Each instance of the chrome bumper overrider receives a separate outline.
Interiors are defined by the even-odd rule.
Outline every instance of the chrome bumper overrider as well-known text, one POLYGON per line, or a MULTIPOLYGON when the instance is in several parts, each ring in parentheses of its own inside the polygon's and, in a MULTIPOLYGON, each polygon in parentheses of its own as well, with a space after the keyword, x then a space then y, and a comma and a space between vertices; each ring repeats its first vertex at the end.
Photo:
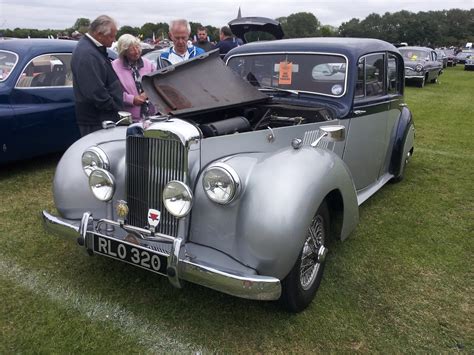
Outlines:
POLYGON ((42 215, 44 224, 46 229, 58 235, 76 238, 78 243, 86 248, 90 254, 94 253, 91 240, 94 234, 100 234, 99 226, 106 226, 107 237, 120 241, 121 239, 112 237, 113 228, 119 228, 125 231, 147 236, 147 241, 165 241, 172 244, 170 254, 160 253, 167 257, 167 265, 166 274, 171 283, 177 287, 181 287, 184 280, 217 290, 238 297, 259 300, 275 300, 279 298, 281 293, 281 284, 279 279, 267 276, 235 274, 189 260, 185 257, 180 257, 181 248, 186 246, 181 238, 176 238, 157 233, 152 236, 149 230, 122 224, 115 221, 102 219, 95 224, 90 213, 86 212, 80 222, 68 220, 55 216, 43 210, 42 215))

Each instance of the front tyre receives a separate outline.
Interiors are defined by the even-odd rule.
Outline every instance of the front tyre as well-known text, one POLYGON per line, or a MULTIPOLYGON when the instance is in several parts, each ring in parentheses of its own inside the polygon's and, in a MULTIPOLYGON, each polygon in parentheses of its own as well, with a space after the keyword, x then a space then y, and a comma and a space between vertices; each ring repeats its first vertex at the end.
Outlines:
POLYGON ((323 201, 312 220, 311 224, 307 232, 304 244, 298 258, 290 272, 282 282, 282 294, 280 300, 289 311, 294 312, 300 312, 306 308, 312 301, 319 287, 323 274, 325 263, 325 257, 327 250, 325 247, 329 237, 329 214, 326 202, 323 201))

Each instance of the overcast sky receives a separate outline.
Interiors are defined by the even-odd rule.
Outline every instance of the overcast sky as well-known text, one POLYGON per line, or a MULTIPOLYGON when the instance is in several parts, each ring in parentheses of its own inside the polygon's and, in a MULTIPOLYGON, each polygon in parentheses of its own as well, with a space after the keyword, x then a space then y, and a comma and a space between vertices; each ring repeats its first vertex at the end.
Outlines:
POLYGON ((146 23, 168 22, 176 18, 185 18, 190 21, 220 27, 236 17, 240 5, 242 16, 259 16, 273 18, 284 16, 299 12, 312 12, 323 25, 339 26, 343 22, 356 18, 363 19, 372 12, 382 15, 386 12, 396 12, 402 10, 407 10, 413 12, 459 8, 465 10, 474 8, 474 0, 321 0, 238 0, 192 1, 180 0, 162 1, 126 0, 0 0, 0 28, 9 28, 64 29, 73 26, 77 18, 83 17, 92 20, 103 13, 111 16, 117 20, 119 27, 125 25, 140 26, 146 23))

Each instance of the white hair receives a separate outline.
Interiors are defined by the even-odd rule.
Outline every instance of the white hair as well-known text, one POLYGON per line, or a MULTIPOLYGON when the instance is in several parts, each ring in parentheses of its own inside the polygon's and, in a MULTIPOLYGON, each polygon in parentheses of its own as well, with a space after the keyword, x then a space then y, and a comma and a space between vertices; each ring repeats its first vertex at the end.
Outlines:
POLYGON ((130 34, 124 34, 118 39, 117 46, 117 50, 118 54, 121 58, 125 56, 127 51, 130 47, 137 46, 141 49, 140 42, 140 40, 136 37, 130 34))
POLYGON ((90 34, 99 33, 105 35, 109 35, 111 32, 113 27, 117 28, 117 24, 115 20, 109 16, 105 15, 102 15, 98 17, 90 24, 89 31, 90 34))
POLYGON ((186 28, 189 34, 191 33, 191 29, 190 25, 188 21, 184 19, 178 19, 170 21, 169 26, 169 31, 172 32, 174 28, 182 26, 186 28))

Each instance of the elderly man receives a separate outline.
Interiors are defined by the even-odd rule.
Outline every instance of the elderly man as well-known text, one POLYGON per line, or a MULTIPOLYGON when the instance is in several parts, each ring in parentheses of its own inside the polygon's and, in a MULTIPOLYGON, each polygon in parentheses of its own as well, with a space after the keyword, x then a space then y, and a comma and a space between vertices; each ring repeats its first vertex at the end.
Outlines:
POLYGON ((205 53, 203 49, 192 45, 188 46, 188 42, 191 31, 188 21, 184 19, 172 20, 170 26, 170 31, 169 36, 173 43, 173 45, 161 54, 157 61, 158 68, 162 68, 170 64, 175 64, 192 58, 200 54, 205 53))
POLYGON ((88 32, 78 43, 72 55, 71 65, 73 76, 73 85, 75 100, 76 119, 82 136, 101 129, 102 121, 109 120, 117 121, 118 111, 122 109, 123 103, 123 91, 119 80, 112 66, 107 54, 107 47, 111 46, 115 39, 117 31, 117 24, 110 16, 102 15, 92 22, 88 32))

